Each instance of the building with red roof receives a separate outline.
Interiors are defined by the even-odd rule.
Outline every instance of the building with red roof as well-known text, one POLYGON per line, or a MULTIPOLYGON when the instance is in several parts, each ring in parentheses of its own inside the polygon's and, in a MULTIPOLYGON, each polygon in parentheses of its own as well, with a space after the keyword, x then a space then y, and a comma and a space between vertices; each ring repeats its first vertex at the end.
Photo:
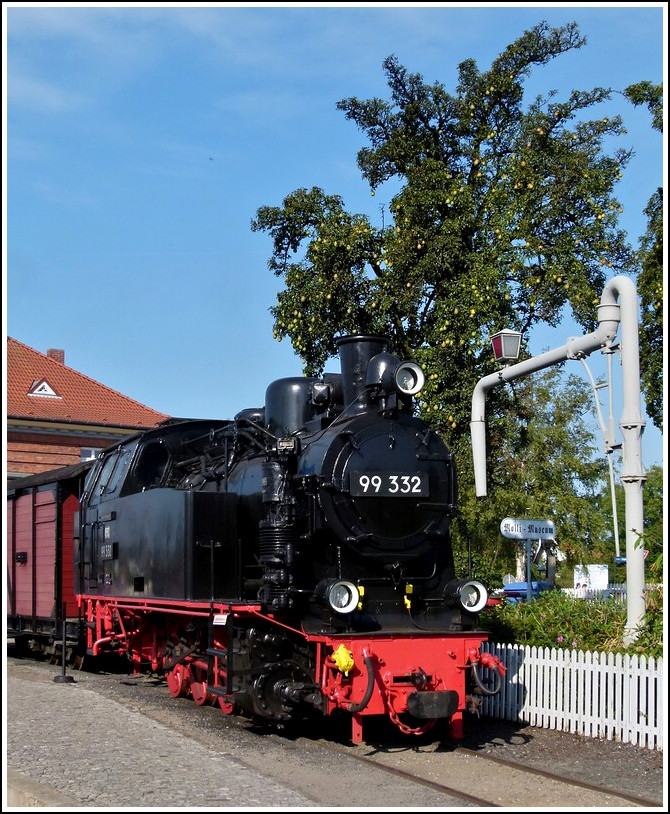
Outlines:
POLYGON ((111 389, 66 366, 64 350, 51 349, 43 354, 12 338, 7 338, 6 396, 7 419, 7 479, 35 474, 80 462, 94 456, 102 449, 129 435, 157 425, 169 417, 111 389))

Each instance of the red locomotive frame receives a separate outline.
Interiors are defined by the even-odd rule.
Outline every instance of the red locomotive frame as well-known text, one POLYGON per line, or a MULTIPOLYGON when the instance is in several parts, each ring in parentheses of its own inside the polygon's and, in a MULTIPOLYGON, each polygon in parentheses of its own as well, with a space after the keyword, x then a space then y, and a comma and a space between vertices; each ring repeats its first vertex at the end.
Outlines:
POLYGON ((278 625, 303 638, 315 655, 314 680, 321 688, 326 716, 340 709, 352 714, 351 741, 355 743, 363 742, 363 720, 369 716, 386 716, 405 734, 420 735, 430 730, 439 718, 428 719, 419 726, 407 724, 402 718, 408 713, 408 698, 419 689, 424 693, 452 691, 453 712, 449 714, 449 735, 455 739, 463 738, 463 712, 477 707, 478 698, 466 694, 466 674, 477 669, 489 668, 502 675, 506 669, 497 659, 479 651, 487 636, 472 633, 368 636, 314 636, 286 626, 280 621, 262 613, 261 605, 196 602, 177 603, 158 600, 140 601, 122 598, 114 599, 80 595, 77 599, 86 627, 86 649, 93 657, 110 651, 127 656, 138 673, 147 664, 151 670, 165 672, 168 689, 173 697, 190 697, 197 705, 218 704, 226 715, 237 712, 227 681, 227 619, 260 619, 271 625, 278 625), (165 660, 164 642, 171 630, 183 624, 184 616, 210 621, 213 635, 206 659, 199 653, 185 655, 174 666, 165 660), (161 629, 151 623, 150 617, 160 613, 161 629), (413 661, 408 671, 406 654, 410 643, 413 661))

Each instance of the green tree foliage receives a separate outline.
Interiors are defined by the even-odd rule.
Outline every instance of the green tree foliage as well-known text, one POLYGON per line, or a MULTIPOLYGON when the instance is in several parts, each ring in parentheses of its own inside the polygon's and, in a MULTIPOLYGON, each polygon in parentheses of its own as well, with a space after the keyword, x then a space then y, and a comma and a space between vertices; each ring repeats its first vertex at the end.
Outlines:
POLYGON ((663 333, 663 189, 659 187, 650 200, 645 212, 648 218, 648 229, 642 240, 640 251, 642 269, 638 277, 637 286, 640 299, 641 314, 640 331, 640 365, 641 379, 648 414, 657 428, 663 431, 663 360, 664 356, 663 333))
MULTIPOLYGON (((637 283, 641 309, 640 342, 640 358, 641 376, 648 414, 657 428, 662 430, 663 426, 663 188, 659 187, 651 197, 645 211, 648 221, 647 230, 641 241, 639 260, 641 267, 637 283)), ((663 86, 645 82, 629 86, 623 93, 635 106, 646 104, 652 116, 652 128, 663 132, 663 86)))
MULTIPOLYGON (((280 205, 259 208, 251 229, 268 232, 274 242, 269 268, 286 282, 273 311, 277 339, 288 337, 303 360, 305 373, 318 373, 335 350, 334 338, 345 333, 389 333, 397 353, 420 363, 428 375, 419 409, 458 452, 468 445, 471 395, 478 378, 491 370, 490 334, 503 327, 527 331, 539 324, 558 324, 567 306, 585 330, 594 328, 597 304, 607 275, 631 268, 631 253, 616 222, 621 209, 612 192, 631 155, 622 149, 608 155, 602 143, 624 132, 620 118, 588 118, 589 111, 611 97, 610 89, 576 90, 563 100, 553 90, 523 106, 523 84, 533 69, 585 44, 575 24, 553 29, 543 22, 525 33, 482 72, 472 59, 461 63, 455 94, 439 83, 426 84, 419 74, 409 74, 392 55, 383 63, 391 100, 348 98, 337 106, 370 140, 358 155, 358 164, 372 191, 396 188, 381 226, 375 226, 366 215, 348 213, 341 198, 317 188, 295 190, 280 205)), ((498 387, 488 410, 497 411, 506 397, 498 387)))
POLYGON ((648 81, 644 81, 630 86, 625 89, 624 94, 634 105, 646 105, 652 116, 652 127, 661 132, 663 131, 663 87, 662 83, 656 85, 648 81))
POLYGON ((480 614, 480 624, 489 632, 492 641, 533 646, 575 650, 638 654, 658 658, 663 658, 663 613, 662 590, 647 590, 645 619, 635 643, 627 647, 622 643, 627 622, 627 608, 625 602, 617 602, 612 599, 597 601, 576 599, 560 591, 546 592, 530 603, 504 604, 487 609, 480 614))

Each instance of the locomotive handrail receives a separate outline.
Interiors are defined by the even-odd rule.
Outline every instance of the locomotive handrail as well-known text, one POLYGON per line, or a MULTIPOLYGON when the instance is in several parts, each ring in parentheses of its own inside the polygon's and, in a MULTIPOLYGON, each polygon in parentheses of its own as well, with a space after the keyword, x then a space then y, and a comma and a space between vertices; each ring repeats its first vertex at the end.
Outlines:
POLYGON ((291 626, 284 623, 272 615, 263 613, 256 609, 250 609, 250 614, 264 620, 268 621, 277 626, 304 637, 307 638, 307 635, 305 631, 291 626))
MULTIPOLYGON (((245 423, 252 427, 253 429, 265 434, 274 440, 277 440, 279 436, 278 436, 262 425, 251 420, 245 417, 243 417, 236 420, 235 425, 232 429, 236 431, 241 423, 245 423)), ((227 426, 225 429, 229 429, 227 426)))

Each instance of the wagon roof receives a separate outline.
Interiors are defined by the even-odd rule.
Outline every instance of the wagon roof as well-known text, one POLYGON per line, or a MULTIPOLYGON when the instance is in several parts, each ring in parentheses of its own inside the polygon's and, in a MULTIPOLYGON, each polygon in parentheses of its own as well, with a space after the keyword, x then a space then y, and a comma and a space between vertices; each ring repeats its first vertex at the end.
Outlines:
POLYGON ((7 494, 11 495, 22 490, 54 483, 62 483, 68 481, 75 481, 80 478, 83 478, 94 463, 93 459, 84 462, 32 475, 12 479, 7 482, 7 494))

